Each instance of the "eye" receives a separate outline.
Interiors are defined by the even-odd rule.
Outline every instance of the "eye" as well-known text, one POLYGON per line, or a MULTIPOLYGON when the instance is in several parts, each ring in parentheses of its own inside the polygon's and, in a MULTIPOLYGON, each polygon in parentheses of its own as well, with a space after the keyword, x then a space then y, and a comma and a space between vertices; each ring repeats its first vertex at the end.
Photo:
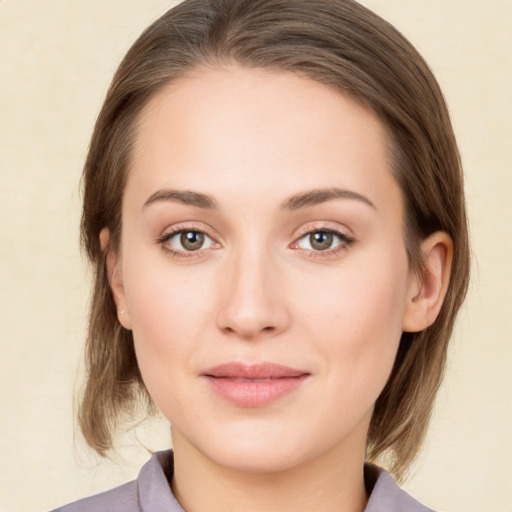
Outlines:
POLYGON ((331 248, 335 240, 335 236, 331 233, 318 231, 318 232, 311 233, 302 239, 300 241, 305 241, 307 245, 309 245, 308 249, 320 250, 321 251, 326 250, 331 248))
POLYGON ((177 252, 193 252, 214 247, 215 243, 206 233, 196 230, 179 230, 165 235, 160 242, 166 246, 169 250, 177 252))
POLYGON ((310 231, 304 235, 294 244, 293 248, 298 248, 318 252, 331 252, 351 245, 354 241, 354 239, 344 234, 333 229, 322 229, 320 230, 310 231))

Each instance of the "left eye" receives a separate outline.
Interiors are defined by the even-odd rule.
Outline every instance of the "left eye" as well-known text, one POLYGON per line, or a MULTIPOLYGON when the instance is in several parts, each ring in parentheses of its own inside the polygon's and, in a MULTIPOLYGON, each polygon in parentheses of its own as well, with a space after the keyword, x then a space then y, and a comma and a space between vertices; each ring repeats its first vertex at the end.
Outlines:
POLYGON ((329 231, 316 231, 305 234, 297 243, 297 246, 303 249, 318 251, 325 251, 339 246, 345 243, 349 243, 349 240, 341 234, 329 231))
POLYGON ((213 240, 203 232, 191 230, 184 230, 171 234, 167 239, 168 244, 173 250, 191 252, 212 247, 214 244, 213 240))

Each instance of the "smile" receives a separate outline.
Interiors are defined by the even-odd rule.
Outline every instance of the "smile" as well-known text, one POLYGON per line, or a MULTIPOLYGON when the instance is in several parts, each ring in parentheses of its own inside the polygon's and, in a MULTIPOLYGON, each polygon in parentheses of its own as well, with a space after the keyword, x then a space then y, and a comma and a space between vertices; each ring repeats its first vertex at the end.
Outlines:
POLYGON ((206 380, 213 391, 224 399, 240 407, 262 407, 292 392, 301 386, 304 381, 310 374, 301 370, 271 363, 265 363, 253 365, 245 365, 241 363, 233 362, 220 365, 203 372, 201 376, 206 380))

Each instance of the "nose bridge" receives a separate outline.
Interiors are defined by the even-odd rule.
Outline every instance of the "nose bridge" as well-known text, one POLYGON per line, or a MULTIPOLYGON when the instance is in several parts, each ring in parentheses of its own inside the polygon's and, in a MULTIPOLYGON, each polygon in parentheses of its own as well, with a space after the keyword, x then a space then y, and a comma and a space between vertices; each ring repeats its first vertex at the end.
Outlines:
POLYGON ((279 292, 280 282, 277 258, 267 246, 253 239, 239 244, 238 248, 233 249, 226 263, 227 267, 222 286, 223 290, 222 301, 218 314, 218 327, 225 332, 235 333, 244 338, 253 338, 264 332, 276 334, 286 328, 289 318, 283 295, 279 292))

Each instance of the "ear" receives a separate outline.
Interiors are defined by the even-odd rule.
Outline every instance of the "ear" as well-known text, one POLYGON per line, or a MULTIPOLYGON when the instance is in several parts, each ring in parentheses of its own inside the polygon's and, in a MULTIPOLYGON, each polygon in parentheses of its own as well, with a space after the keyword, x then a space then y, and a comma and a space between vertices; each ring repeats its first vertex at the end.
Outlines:
POLYGON ((118 319, 122 326, 127 329, 131 329, 131 321, 129 315, 123 283, 120 263, 118 253, 111 248, 109 244, 110 240, 110 234, 108 228, 103 228, 99 236, 101 249, 105 255, 105 261, 107 273, 112 294, 117 310, 118 319))
POLYGON ((405 309, 402 324, 402 330, 408 332, 418 332, 430 326, 436 319, 442 306, 449 283, 453 253, 453 243, 451 238, 447 233, 439 231, 431 235, 421 243, 422 260, 423 264, 418 273, 411 273, 405 309))

